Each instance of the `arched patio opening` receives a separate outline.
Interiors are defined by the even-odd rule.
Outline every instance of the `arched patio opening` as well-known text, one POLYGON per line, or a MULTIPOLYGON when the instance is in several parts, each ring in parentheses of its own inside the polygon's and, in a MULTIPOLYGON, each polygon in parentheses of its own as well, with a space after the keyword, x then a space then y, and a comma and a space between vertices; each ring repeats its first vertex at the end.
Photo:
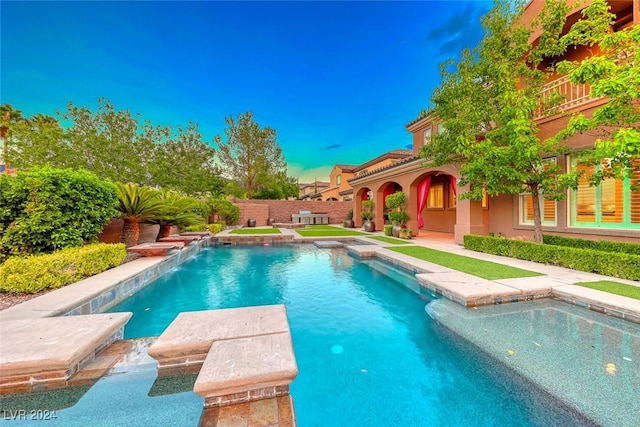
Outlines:
POLYGON ((411 217, 415 217, 418 231, 423 230, 437 232, 454 233, 456 221, 457 192, 458 193, 456 177, 440 171, 432 171, 416 178, 412 184, 412 194, 416 195, 410 199, 409 213, 411 217))
POLYGON ((354 221, 357 226, 362 226, 362 220, 361 216, 362 208, 362 202, 367 200, 372 199, 373 195, 371 190, 367 187, 363 187, 355 193, 355 198, 354 221))
MULTIPOLYGON (((384 220, 384 224, 388 224, 389 222, 388 216, 389 210, 386 205, 386 197, 397 192, 403 191, 403 187, 396 182, 391 181, 383 184, 380 188, 378 192, 379 196, 379 200, 380 212, 384 220)), ((377 213, 379 211, 376 209, 377 213)))

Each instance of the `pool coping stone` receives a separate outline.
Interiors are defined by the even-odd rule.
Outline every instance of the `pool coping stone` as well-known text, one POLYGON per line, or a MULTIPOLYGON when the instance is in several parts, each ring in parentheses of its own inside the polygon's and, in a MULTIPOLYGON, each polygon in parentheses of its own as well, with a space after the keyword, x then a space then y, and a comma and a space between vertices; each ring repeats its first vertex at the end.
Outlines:
POLYGON ((284 305, 268 305, 248 307, 188 312, 181 312, 148 350, 148 354, 159 362, 159 369, 180 366, 186 366, 203 363, 213 343, 217 341, 289 332, 289 326, 284 305))
POLYGON ((10 320, 2 323, 2 344, 0 348, 0 387, 3 393, 26 383, 31 384, 66 381, 81 368, 92 360, 96 354, 117 339, 122 339, 124 326, 132 316, 131 312, 84 315, 70 317, 66 316, 50 318, 10 320))

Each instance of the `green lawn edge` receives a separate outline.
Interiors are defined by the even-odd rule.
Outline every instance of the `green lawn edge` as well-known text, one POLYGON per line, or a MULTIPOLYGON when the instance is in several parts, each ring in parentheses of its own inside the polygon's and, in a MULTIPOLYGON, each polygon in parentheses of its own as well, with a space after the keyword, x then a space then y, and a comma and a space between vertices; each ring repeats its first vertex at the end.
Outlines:
POLYGON ((280 230, 276 228, 244 228, 240 229, 235 229, 231 231, 230 230, 230 234, 281 234, 280 230))
POLYGON ((476 276, 489 280, 542 276, 543 274, 535 272, 488 261, 480 260, 464 256, 436 250, 420 246, 412 246, 408 247, 389 247, 387 249, 439 265, 476 276))
POLYGON ((340 230, 330 231, 332 230, 306 230, 304 231, 299 229, 295 231, 297 231, 301 236, 306 237, 329 237, 352 236, 366 236, 366 233, 356 231, 340 230))
POLYGON ((369 236, 370 239, 372 239, 383 242, 396 245, 403 245, 412 244, 412 242, 411 241, 394 238, 385 236, 369 236))
POLYGON ((627 297, 640 300, 640 286, 635 286, 618 282, 610 281, 602 280, 604 281, 586 282, 581 282, 575 283, 576 285, 609 293, 627 297))

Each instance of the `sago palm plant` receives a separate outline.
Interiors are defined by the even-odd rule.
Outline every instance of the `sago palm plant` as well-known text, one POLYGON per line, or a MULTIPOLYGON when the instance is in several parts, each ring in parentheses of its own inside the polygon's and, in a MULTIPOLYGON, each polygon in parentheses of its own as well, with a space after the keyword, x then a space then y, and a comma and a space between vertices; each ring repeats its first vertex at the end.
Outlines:
POLYGON ((159 233, 156 240, 170 235, 171 226, 176 226, 182 228, 187 226, 205 222, 205 218, 208 213, 208 207, 203 203, 193 198, 182 196, 174 191, 166 190, 160 190, 158 193, 158 198, 161 202, 161 207, 156 217, 152 221, 160 225, 159 233))
POLYGON ((162 206, 162 202, 158 196, 158 191, 149 187, 143 187, 136 184, 125 184, 117 183, 118 189, 119 201, 117 209, 120 213, 120 218, 124 219, 123 232, 123 240, 127 248, 137 244, 140 232, 139 222, 149 222, 157 218, 162 206))

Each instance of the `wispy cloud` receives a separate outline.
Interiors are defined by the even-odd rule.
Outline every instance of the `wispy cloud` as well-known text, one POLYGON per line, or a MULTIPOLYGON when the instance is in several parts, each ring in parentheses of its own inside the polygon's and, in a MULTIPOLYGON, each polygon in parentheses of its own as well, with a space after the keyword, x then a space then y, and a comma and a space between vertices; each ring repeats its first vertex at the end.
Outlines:
POLYGON ((483 32, 480 22, 481 16, 488 12, 485 2, 468 4, 462 9, 448 16, 443 16, 443 19, 439 25, 431 28, 424 37, 425 41, 433 45, 434 52, 439 56, 445 58, 452 58, 458 55, 464 48, 473 47, 474 41, 482 38, 483 32))

